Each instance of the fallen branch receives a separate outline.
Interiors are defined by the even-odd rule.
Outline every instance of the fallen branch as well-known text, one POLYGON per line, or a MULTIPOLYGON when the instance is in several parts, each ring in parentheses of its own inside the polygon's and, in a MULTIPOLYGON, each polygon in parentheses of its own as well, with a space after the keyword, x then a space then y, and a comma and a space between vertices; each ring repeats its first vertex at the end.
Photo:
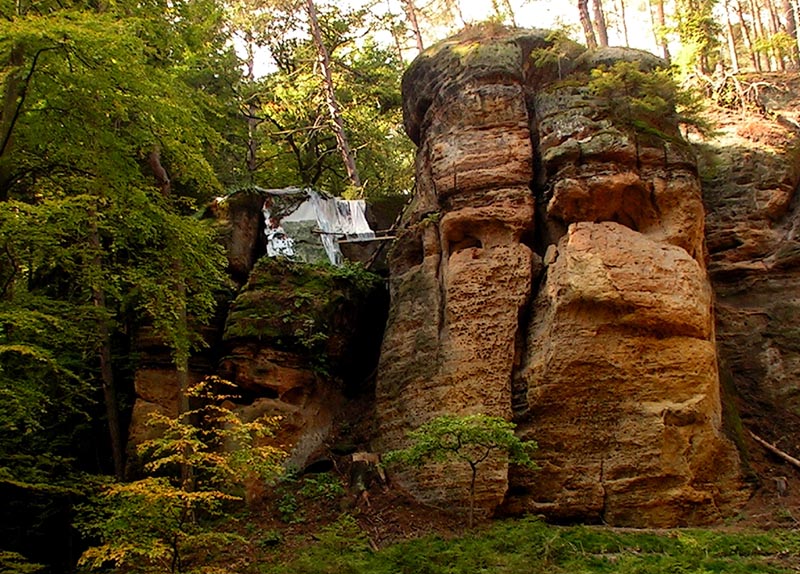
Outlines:
POLYGON ((779 124, 788 129, 796 133, 796 134, 800 134, 800 123, 793 119, 785 116, 781 114, 777 114, 776 119, 779 124))
POLYGON ((769 443, 751 431, 750 434, 753 439, 767 450, 790 464, 800 470, 800 461, 769 443))

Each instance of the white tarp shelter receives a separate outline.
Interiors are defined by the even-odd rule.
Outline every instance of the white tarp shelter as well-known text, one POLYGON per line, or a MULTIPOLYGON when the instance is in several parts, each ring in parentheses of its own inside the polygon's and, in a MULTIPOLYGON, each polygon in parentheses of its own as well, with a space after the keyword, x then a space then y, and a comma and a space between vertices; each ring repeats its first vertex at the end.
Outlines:
POLYGON ((282 256, 309 262, 315 262, 327 258, 332 265, 340 265, 344 260, 338 244, 339 238, 354 241, 375 239, 375 234, 368 224, 365 214, 366 205, 363 200, 346 200, 329 196, 310 189, 296 188, 261 190, 266 196, 263 212, 265 219, 265 232, 267 240, 267 255, 271 257, 282 256))

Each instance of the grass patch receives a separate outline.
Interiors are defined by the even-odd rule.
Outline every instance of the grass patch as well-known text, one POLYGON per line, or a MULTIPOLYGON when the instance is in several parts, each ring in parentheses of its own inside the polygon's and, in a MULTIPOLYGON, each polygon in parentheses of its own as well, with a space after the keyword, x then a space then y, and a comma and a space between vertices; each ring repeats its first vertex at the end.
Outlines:
POLYGON ((667 530, 658 532, 581 526, 573 527, 548 526, 535 518, 500 522, 483 531, 450 540, 432 536, 406 542, 373 552, 366 537, 358 531, 355 520, 348 518, 325 530, 318 541, 288 563, 277 565, 260 565, 259 571, 268 574, 539 574, 584 574, 603 573, 626 574, 779 574, 797 572, 796 556, 800 553, 800 532, 790 530, 735 532, 712 530, 667 530))

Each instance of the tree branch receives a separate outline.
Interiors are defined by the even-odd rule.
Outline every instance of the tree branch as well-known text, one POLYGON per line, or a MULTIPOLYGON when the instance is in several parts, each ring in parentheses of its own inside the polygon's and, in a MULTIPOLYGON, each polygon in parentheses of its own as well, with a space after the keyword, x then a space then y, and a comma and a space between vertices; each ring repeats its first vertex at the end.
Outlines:
POLYGON ((45 52, 59 49, 61 46, 52 46, 39 49, 34 56, 31 67, 23 81, 23 85, 19 92, 17 105, 13 114, 7 130, 0 145, 0 158, 4 154, 10 141, 13 130, 20 116, 22 107, 25 101, 29 84, 34 72, 40 56, 45 52))
POLYGON ((800 460, 799 460, 784 452, 751 431, 750 434, 753 439, 767 450, 798 469, 800 469, 800 460))

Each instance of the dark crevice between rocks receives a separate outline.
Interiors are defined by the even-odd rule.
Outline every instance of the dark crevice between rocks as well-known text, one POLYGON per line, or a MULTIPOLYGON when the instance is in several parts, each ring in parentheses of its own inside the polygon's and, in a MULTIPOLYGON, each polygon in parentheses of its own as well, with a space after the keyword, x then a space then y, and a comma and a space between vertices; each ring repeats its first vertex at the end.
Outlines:
POLYGON ((531 226, 522 235, 519 241, 531 249, 532 264, 529 294, 518 310, 517 329, 515 334, 514 355, 511 376, 511 394, 512 420, 518 424, 527 420, 529 411, 528 398, 528 385, 524 374, 528 352, 527 345, 528 328, 533 320, 533 304, 538 293, 543 273, 542 259, 547 248, 547 241, 540 230, 546 225, 545 218, 547 201, 545 189, 546 174, 544 169, 540 151, 538 123, 532 94, 529 90, 526 94, 526 105, 528 113, 529 132, 531 140, 533 177, 529 187, 534 198, 534 219, 531 226))
POLYGON ((524 375, 524 367, 527 344, 527 327, 531 314, 531 300, 529 300, 519 308, 517 327, 515 335, 513 364, 511 375, 511 396, 512 418, 513 422, 518 423, 526 420, 529 411, 528 398, 528 385, 524 375))
POLYGON ((343 358, 344 367, 342 375, 344 383, 344 396, 349 399, 367 395, 374 400, 376 379, 382 343, 388 319, 390 303, 389 289, 384 281, 378 286, 363 300, 359 310, 355 328, 348 350, 343 358))
POLYGON ((791 241, 800 239, 800 181, 795 183, 792 193, 792 196, 785 213, 778 223, 782 223, 788 227, 786 239, 791 241))
POLYGON ((514 355, 511 380, 512 421, 518 424, 529 421, 528 384, 524 375, 527 365, 526 358, 528 354, 528 330, 534 318, 534 305, 544 274, 544 268, 541 258, 536 254, 532 252, 532 271, 530 292, 526 300, 520 307, 518 311, 517 329, 515 335, 514 355))
POLYGON ((533 230, 523 234, 521 241, 529 247, 539 256, 543 258, 549 243, 548 235, 547 206, 553 191, 547 187, 547 175, 540 151, 539 128, 535 105, 535 95, 530 89, 526 89, 526 104, 528 115, 528 124, 531 143, 533 177, 529 185, 534 201, 534 215, 533 230))
MULTIPOLYGON (((440 251, 438 264, 436 274, 437 283, 440 291, 438 313, 437 319, 438 321, 437 329, 439 344, 437 350, 437 364, 441 364, 442 359, 441 354, 442 350, 442 346, 441 342, 446 328, 446 314, 447 288, 445 278, 445 271, 448 263, 449 255, 440 251)), ((436 222, 435 225, 437 241, 440 246, 442 245, 441 230, 440 223, 436 222)))
POLYGON ((605 459, 600 459, 600 469, 599 484, 603 491, 602 496, 602 506, 599 510, 599 518, 602 523, 606 523, 607 501, 608 495, 605 483, 605 471, 604 467, 605 459))

